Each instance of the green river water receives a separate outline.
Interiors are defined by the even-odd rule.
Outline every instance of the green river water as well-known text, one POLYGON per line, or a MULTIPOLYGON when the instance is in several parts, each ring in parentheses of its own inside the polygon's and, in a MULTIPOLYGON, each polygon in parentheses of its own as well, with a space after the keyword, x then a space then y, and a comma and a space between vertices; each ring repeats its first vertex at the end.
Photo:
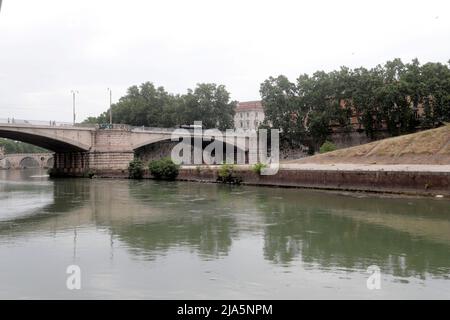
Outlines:
POLYGON ((193 183, 96 179, 64 179, 50 180, 39 170, 2 170, 0 174, 0 298, 27 298, 100 299, 104 298, 173 299, 314 299, 450 298, 450 201, 445 199, 425 199, 386 197, 363 194, 322 192, 306 190, 193 183), (81 290, 69 290, 66 285, 68 265, 78 265, 81 271, 81 290), (366 283, 370 275, 366 269, 373 264, 380 268, 380 289, 369 290, 366 283))

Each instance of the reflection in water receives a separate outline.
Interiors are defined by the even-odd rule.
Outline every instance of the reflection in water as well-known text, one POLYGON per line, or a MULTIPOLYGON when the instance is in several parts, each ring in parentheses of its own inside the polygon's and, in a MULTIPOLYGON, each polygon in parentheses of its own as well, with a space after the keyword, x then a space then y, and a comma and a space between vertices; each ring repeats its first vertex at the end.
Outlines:
POLYGON ((324 268, 364 269, 373 264, 380 266, 384 271, 401 277, 418 276, 425 278, 427 273, 447 277, 450 269, 449 251, 450 247, 450 227, 448 203, 423 200, 406 200, 390 199, 356 199, 335 195, 327 195, 327 200, 323 201, 323 194, 310 193, 293 197, 286 195, 283 203, 269 203, 265 211, 266 215, 265 242, 264 253, 267 258, 277 263, 288 263, 297 257, 308 263, 318 263, 324 268), (431 204, 436 213, 426 212, 431 204))
MULTIPOLYGON (((80 297, 135 297, 145 293, 144 297, 167 297, 188 298, 190 293, 197 297, 209 297, 211 290, 225 297, 298 298, 298 292, 314 292, 320 297, 350 297, 357 292, 366 294, 364 273, 368 265, 377 264, 391 283, 409 283, 412 292, 419 294, 428 287, 439 296, 450 295, 446 288, 450 270, 450 208, 448 200, 381 198, 338 194, 300 190, 169 182, 114 180, 60 179, 51 181, 30 171, 1 171, 0 176, 0 259, 13 254, 24 260, 33 259, 33 263, 54 266, 65 263, 84 263, 93 273, 88 288, 80 297), (166 281, 174 281, 180 285, 185 281, 190 290, 184 291, 166 281), (138 277, 152 277, 152 284, 144 284, 138 277), (349 288, 347 293, 338 292, 342 286, 349 288), (320 284, 324 278, 330 279, 327 285, 320 284), (183 272, 191 279, 180 279, 183 272), (345 276, 335 277, 343 272, 345 276)), ((16 297, 31 290, 27 284, 20 281, 15 262, 9 261, 0 272, 0 281, 6 281, 16 297), (6 274, 17 273, 11 280, 6 274)), ((38 296, 61 297, 67 295, 63 287, 51 291, 34 293, 38 296)), ((383 293, 383 297, 396 293, 407 295, 402 288, 394 287, 383 293)), ((10 295, 0 290, 0 297, 10 295)), ((43 278, 52 276, 44 271, 43 278)))

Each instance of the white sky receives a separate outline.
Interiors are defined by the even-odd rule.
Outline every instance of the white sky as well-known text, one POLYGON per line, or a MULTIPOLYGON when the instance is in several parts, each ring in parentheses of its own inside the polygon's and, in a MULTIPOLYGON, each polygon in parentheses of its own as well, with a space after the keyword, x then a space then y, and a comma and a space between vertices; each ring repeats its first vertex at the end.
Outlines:
POLYGON ((330 71, 344 65, 370 67, 396 57, 408 61, 416 56, 422 62, 434 61, 447 62, 450 58, 450 1, 395 1, 391 0, 363 1, 304 1, 274 0, 270 1, 228 0, 165 0, 157 1, 121 0, 3 0, 0 16, 0 118, 14 117, 18 119, 72 121, 72 100, 70 92, 73 88, 80 92, 77 98, 77 120, 97 115, 108 108, 108 87, 113 88, 113 102, 123 95, 129 86, 147 81, 164 86, 168 92, 181 93, 201 82, 224 83, 234 99, 242 101, 259 99, 259 84, 270 76, 284 74, 294 81, 300 73, 310 73, 320 69, 330 71))

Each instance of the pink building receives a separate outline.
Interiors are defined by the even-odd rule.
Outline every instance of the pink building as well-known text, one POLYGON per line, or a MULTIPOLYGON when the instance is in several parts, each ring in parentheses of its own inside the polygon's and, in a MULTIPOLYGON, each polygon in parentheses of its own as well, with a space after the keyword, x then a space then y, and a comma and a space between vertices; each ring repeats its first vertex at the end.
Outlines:
POLYGON ((262 122, 263 122, 265 117, 264 112, 261 101, 248 101, 246 102, 238 102, 235 110, 234 123, 236 129, 257 129, 262 122))

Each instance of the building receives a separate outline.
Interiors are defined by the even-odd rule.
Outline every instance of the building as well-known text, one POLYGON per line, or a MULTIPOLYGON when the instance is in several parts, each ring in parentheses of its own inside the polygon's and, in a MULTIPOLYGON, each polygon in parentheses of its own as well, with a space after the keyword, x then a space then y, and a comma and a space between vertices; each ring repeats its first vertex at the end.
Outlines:
POLYGON ((249 101, 245 102, 238 102, 235 111, 234 121, 234 125, 236 129, 249 129, 253 130, 258 128, 264 120, 265 116, 261 101, 249 101))

